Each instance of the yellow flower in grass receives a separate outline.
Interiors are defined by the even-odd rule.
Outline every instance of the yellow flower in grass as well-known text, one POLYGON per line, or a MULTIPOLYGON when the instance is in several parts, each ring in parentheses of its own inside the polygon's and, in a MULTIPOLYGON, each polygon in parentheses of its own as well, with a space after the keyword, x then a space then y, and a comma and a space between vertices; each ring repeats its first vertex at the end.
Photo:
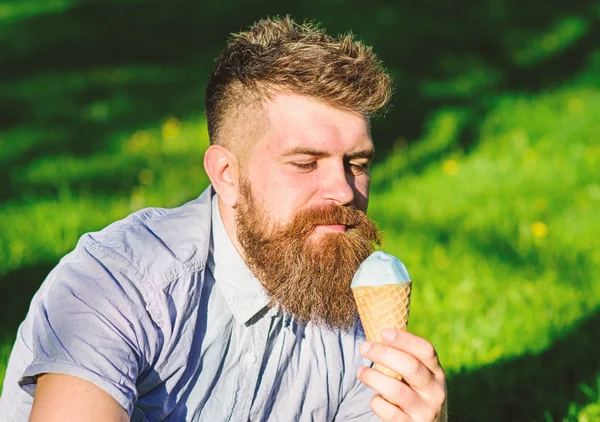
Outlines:
POLYGON ((148 169, 143 169, 139 174, 138 176, 139 180, 142 185, 148 185, 152 183, 154 179, 154 174, 152 170, 147 168, 148 169))
POLYGON ((534 237, 540 239, 546 237, 548 233, 548 228, 546 224, 542 222, 538 221, 536 221, 531 224, 531 230, 534 237))
POLYGON ((459 165, 457 161, 453 159, 449 159, 444 162, 442 168, 445 174, 450 175, 454 175, 458 173, 459 169, 459 165))
POLYGON ((17 262, 21 260, 25 254, 27 250, 27 244, 19 240, 12 240, 9 245, 9 257, 13 262, 17 262))
POLYGON ((130 206, 132 210, 137 210, 145 206, 145 193, 142 187, 134 187, 131 193, 130 200, 130 206))
POLYGON ((125 151, 131 153, 135 153, 144 149, 149 144, 151 139, 149 134, 142 130, 138 130, 140 131, 135 132, 131 138, 129 138, 125 145, 125 151))
POLYGON ((577 97, 573 97, 575 98, 571 98, 568 102, 568 106, 567 106, 569 114, 579 114, 583 111, 584 107, 584 105, 581 99, 577 97))
POLYGON ((171 117, 162 125, 161 130, 162 138, 166 140, 171 140, 175 138, 179 135, 181 128, 181 124, 179 120, 173 117, 171 117))

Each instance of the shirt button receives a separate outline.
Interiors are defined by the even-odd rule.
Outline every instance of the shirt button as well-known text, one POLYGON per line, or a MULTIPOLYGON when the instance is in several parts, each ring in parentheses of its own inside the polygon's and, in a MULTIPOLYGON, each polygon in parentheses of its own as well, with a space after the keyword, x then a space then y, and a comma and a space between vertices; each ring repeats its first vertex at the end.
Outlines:
POLYGON ((252 353, 247 353, 245 356, 245 361, 248 365, 252 365, 256 363, 257 361, 257 357, 252 353))

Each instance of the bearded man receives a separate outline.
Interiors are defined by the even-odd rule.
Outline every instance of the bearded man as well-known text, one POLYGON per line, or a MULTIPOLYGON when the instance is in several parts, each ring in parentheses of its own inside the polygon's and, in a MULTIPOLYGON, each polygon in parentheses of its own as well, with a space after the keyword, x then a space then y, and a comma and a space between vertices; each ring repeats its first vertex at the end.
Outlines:
POLYGON ((444 374, 432 345, 420 337, 393 329, 384 331, 384 343, 366 343, 350 288, 351 277, 380 240, 380 233, 366 215, 369 191, 369 166, 374 154, 368 117, 388 103, 391 81, 372 51, 349 36, 334 38, 312 24, 299 25, 288 18, 263 20, 231 39, 217 61, 206 91, 206 112, 211 143, 203 161, 212 185, 197 199, 175 209, 143 209, 99 232, 83 235, 75 250, 63 259, 41 286, 21 327, 9 363, 2 401, 3 416, 9 421, 206 421, 440 421, 446 392, 444 374), (403 381, 384 375, 369 366, 373 360, 401 374, 403 381))

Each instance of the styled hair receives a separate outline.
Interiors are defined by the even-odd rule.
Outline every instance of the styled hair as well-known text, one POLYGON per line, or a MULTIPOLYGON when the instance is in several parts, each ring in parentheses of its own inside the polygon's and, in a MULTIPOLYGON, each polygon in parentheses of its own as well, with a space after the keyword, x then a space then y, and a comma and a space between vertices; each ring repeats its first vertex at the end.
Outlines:
POLYGON ((392 88, 391 79, 372 50, 349 34, 333 37, 329 35, 315 23, 297 24, 289 16, 282 18, 264 19, 257 22, 247 31, 233 34, 217 59, 206 89, 205 104, 209 135, 212 144, 226 144, 230 142, 222 131, 230 119, 234 119, 235 125, 252 126, 251 120, 257 117, 256 108, 277 93, 287 93, 303 95, 340 109, 360 113, 368 117, 385 107, 391 95, 392 88))

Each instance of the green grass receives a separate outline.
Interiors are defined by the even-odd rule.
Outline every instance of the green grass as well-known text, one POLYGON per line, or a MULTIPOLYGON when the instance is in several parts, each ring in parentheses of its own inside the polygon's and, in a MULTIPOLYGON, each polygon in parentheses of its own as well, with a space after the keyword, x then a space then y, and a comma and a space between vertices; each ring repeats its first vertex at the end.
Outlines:
MULTIPOLYGON (((372 7, 377 26, 347 9, 334 13, 336 1, 311 4, 325 22, 344 22, 375 43, 395 76, 399 97, 388 118, 374 123, 379 155, 372 172, 372 196, 369 212, 385 231, 385 249, 403 259, 415 281, 409 329, 433 341, 447 372, 451 421, 600 421, 600 277, 600 176, 598 170, 600 160, 600 51, 592 52, 600 9, 555 4, 533 14, 522 9, 520 2, 497 3, 488 14, 477 1, 460 9, 474 14, 453 16, 454 27, 439 24, 439 14, 447 12, 440 1, 429 15, 409 3, 388 10, 380 4, 372 7), (485 26, 493 29, 480 40, 489 49, 484 56, 468 44, 485 26), (388 42, 400 26, 411 35, 399 43, 388 42), (415 52, 429 51, 418 59, 415 52)), ((18 325, 25 315, 30 300, 43 278, 84 232, 96 230, 144 206, 176 206, 198 195, 209 182, 202 168, 202 155, 208 144, 205 119, 200 115, 202 79, 215 52, 222 46, 225 29, 202 15, 208 24, 197 26, 197 8, 181 11, 158 2, 142 11, 134 1, 81 4, 66 0, 0 2, 0 17, 6 21, 6 36, 0 40, 8 65, 0 87, 8 107, 0 108, 0 175, 6 182, 0 190, 0 382, 18 325), (107 33, 129 33, 130 48, 117 37, 103 43, 107 33), (206 47, 193 58, 183 40, 206 47), (41 29, 52 29, 47 38, 31 37, 41 29), (78 39, 82 22, 86 38, 78 39), (148 52, 161 57, 153 63, 148 52), (156 27, 171 28, 158 34, 156 27)), ((233 30, 248 23, 247 11, 223 7, 233 30)), ((206 16, 217 16, 220 11, 209 9, 206 16)), ((252 11, 259 15, 276 14, 262 10, 252 11)))
MULTIPOLYGON (((463 408, 455 409, 462 420, 481 420, 490 409, 521 404, 519 420, 552 420, 549 415, 564 415, 566 406, 570 420, 577 420, 575 409, 581 409, 582 415, 596 411, 600 370, 597 358, 600 347, 594 337, 600 320, 600 280, 597 276, 600 266, 600 176, 597 171, 600 160, 600 91, 585 89, 566 89, 533 97, 512 96, 498 99, 495 106, 481 123, 479 146, 468 154, 456 149, 417 173, 409 173, 392 181, 388 176, 409 166, 430 144, 447 148, 452 142, 452 131, 440 143, 440 129, 453 115, 449 112, 440 113, 433 134, 374 169, 374 180, 384 179, 370 210, 387 234, 387 248, 405 261, 415 281, 410 328, 436 344, 450 377, 450 394, 463 408), (569 400, 590 400, 588 407, 575 405, 569 400), (561 338, 569 338, 570 344, 560 344, 561 338), (461 380, 464 385, 453 384, 453 380, 461 380), (559 383, 569 378, 568 385, 559 383)), ((484 420, 511 420, 509 410, 499 418, 488 416, 484 420)), ((446 123, 449 128, 461 127, 446 123)))

